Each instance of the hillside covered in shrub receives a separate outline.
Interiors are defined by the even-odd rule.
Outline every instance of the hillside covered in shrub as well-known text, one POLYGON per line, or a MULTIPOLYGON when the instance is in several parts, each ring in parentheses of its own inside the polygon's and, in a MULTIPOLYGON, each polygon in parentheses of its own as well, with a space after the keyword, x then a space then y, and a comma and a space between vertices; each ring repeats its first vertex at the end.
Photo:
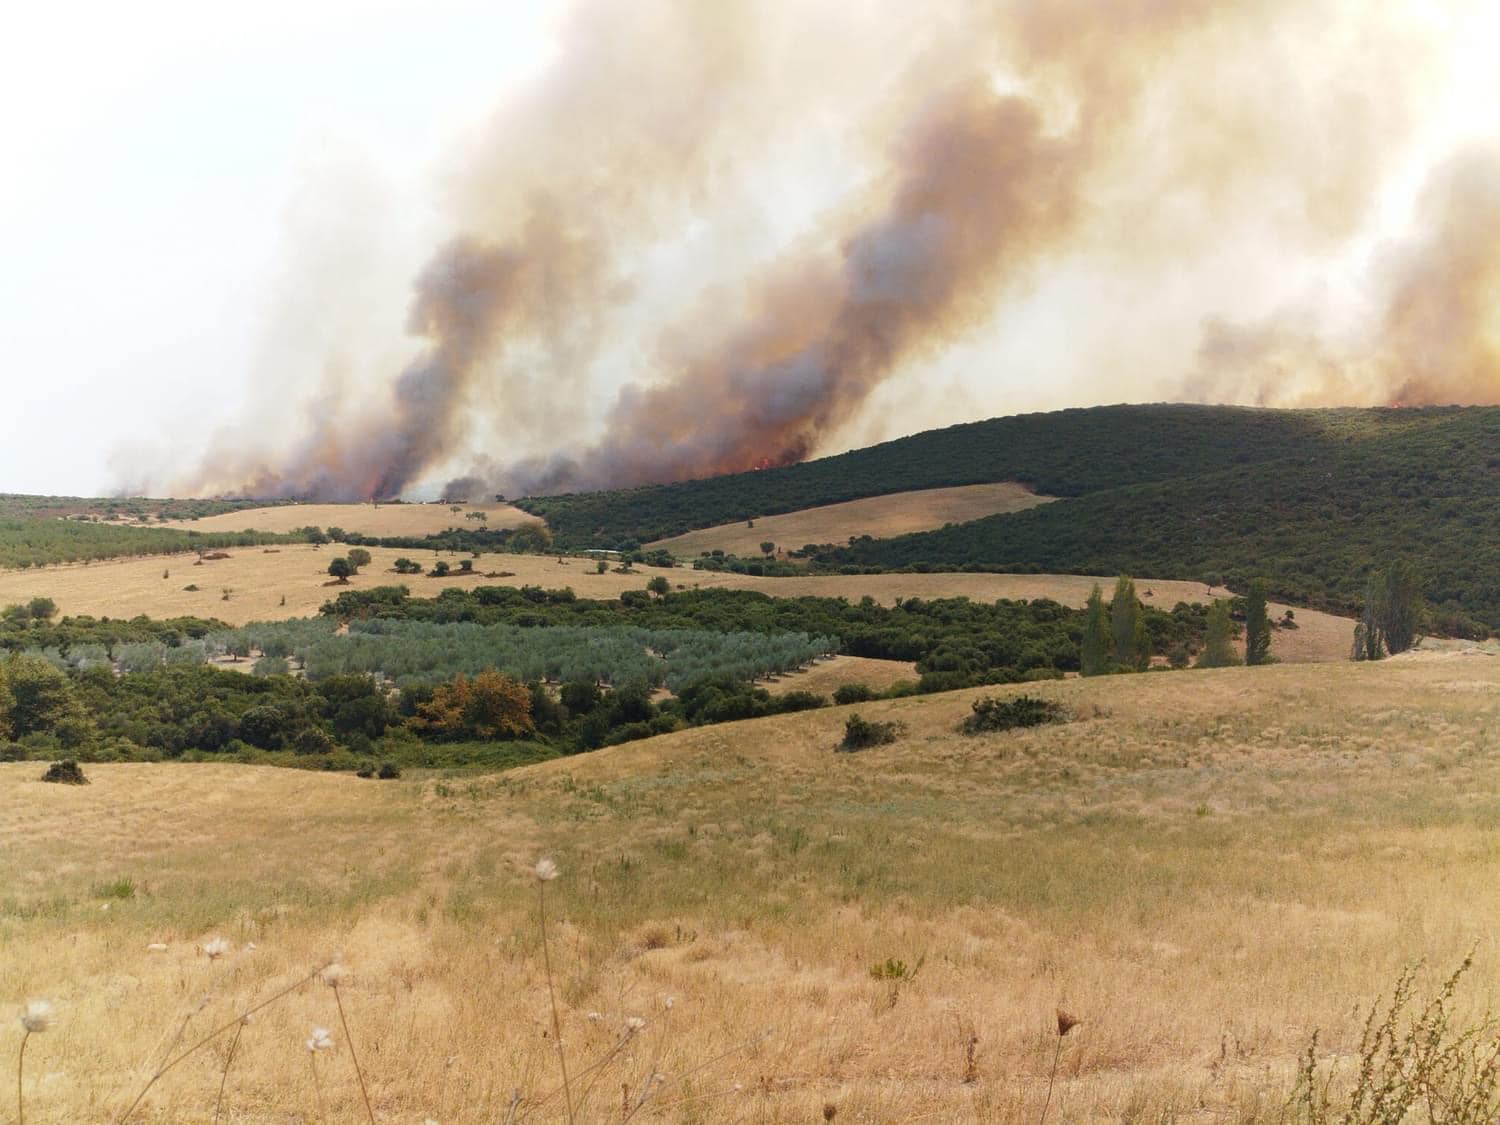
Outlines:
POLYGON ((1500 587, 1493 583, 1500 534, 1500 407, 1301 410, 1297 411, 1177 405, 1103 407, 1005 418, 930 432, 802 465, 645 489, 525 501, 528 509, 546 516, 560 542, 600 546, 647 540, 687 529, 868 495, 954 484, 1014 479, 1062 499, 1050 505, 895 538, 822 545, 807 556, 815 570, 967 569, 1092 574, 1129 573, 1162 578, 1222 580, 1238 590, 1263 575, 1273 596, 1339 613, 1357 612, 1370 573, 1397 556, 1416 564, 1438 628, 1458 633, 1500 628, 1500 587))

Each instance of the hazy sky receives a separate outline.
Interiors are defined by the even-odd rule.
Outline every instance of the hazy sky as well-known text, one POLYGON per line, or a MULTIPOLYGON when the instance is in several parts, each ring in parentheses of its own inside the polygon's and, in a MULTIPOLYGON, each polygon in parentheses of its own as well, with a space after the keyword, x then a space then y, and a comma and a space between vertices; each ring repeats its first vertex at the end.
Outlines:
POLYGON ((0 342, 1 491, 92 493, 111 485, 108 458, 122 440, 150 449, 180 441, 195 448, 203 429, 232 417, 278 297, 279 274, 295 251, 285 233, 300 192, 321 193, 328 179, 357 178, 391 223, 388 235, 418 259, 432 236, 440 159, 513 84, 545 61, 549 47, 548 4, 503 0, 259 0, 255 3, 205 4, 192 0, 62 1, 8 7, 0 48, 0 342))
POLYGON ((1500 15, 1492 3, 1251 0, 1200 6, 1214 17, 1179 28, 1162 15, 1194 10, 1185 0, 1015 0, 1010 4, 876 0, 653 0, 193 3, 147 0, 126 5, 64 1, 10 11, 0 43, 0 419, 0 491, 94 493, 121 487, 225 487, 335 440, 303 432, 320 416, 380 430, 393 381, 423 345, 405 334, 414 283, 448 238, 468 232, 505 247, 540 193, 565 201, 601 265, 551 324, 532 323, 465 386, 452 448, 423 463, 427 486, 476 464, 571 453, 632 419, 610 409, 625 384, 651 385, 671 357, 722 358, 705 324, 732 340, 743 308, 826 276, 864 231, 881 230, 887 189, 921 173, 892 156, 929 111, 925 98, 969 70, 1044 122, 1031 144, 1060 149, 1106 127, 1080 119, 1099 35, 1130 100, 1065 183, 1071 213, 1033 246, 1024 227, 994 226, 991 256, 1025 252, 985 294, 985 313, 910 344, 893 372, 820 433, 817 453, 981 416, 1101 402, 1180 398, 1284 404, 1387 401, 1413 368, 1429 400, 1500 401, 1500 70, 1500 15), (973 24, 1011 10, 1020 15, 989 56, 973 24), (670 204, 632 200, 635 177, 670 204), (1165 25, 1148 51, 1134 23, 1165 25), (649 150, 660 167, 631 164, 649 150))

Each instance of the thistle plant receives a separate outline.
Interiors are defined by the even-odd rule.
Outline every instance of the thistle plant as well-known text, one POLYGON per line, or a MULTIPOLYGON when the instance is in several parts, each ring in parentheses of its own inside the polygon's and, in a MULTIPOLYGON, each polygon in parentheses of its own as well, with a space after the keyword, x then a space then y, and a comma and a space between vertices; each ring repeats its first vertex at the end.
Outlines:
POLYGON ((346 1041, 349 1046, 350 1057, 354 1067, 369 1122, 373 1125, 375 1120, 362 1071, 358 1061, 353 1039, 342 1003, 339 987, 346 974, 343 965, 336 959, 321 972, 321 978, 333 991, 346 1041))
POLYGON ((1059 1007, 1056 1011, 1056 1044, 1043 1107, 1039 1120, 1039 1125, 1044 1125, 1049 1108, 1064 1039, 1081 1021, 1059 1007))
POLYGON ((44 1032, 50 1028, 54 1010, 49 1002, 42 1000, 33 1000, 27 1002, 22 1011, 20 1021, 23 1027, 23 1036, 18 1053, 17 1076, 17 1120, 20 1125, 24 1125, 24 1105, 23 1082, 24 1057, 27 1044, 32 1034, 44 1032))
POLYGON ((552 1019, 553 1036, 557 1051, 562 1078, 566 1114, 569 1125, 574 1125, 573 1099, 567 1071, 566 1054, 562 1040, 560 1020, 550 962, 550 953, 546 930, 545 897, 545 885, 558 877, 559 871, 554 861, 547 857, 541 857, 533 868, 538 890, 538 917, 552 1019))

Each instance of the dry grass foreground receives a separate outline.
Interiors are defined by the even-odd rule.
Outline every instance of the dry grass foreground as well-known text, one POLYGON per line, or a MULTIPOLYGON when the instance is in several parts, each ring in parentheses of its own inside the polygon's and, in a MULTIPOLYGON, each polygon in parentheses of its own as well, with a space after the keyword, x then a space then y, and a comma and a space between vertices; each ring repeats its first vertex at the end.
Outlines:
POLYGON ((759 557, 762 542, 771 541, 783 550, 797 550, 808 544, 845 543, 851 537, 862 535, 885 538, 1030 508, 1055 499, 1037 494, 1020 484, 1004 482, 916 491, 879 496, 754 519, 754 528, 743 521, 699 530, 655 542, 649 547, 664 547, 680 557, 693 557, 716 549, 742 556, 759 557))
MULTIPOLYGON (((89 787, 43 786, 38 763, 1 764, 0 998, 53 1000, 58 1018, 27 1052, 28 1122, 104 1121, 121 1111, 188 1015, 190 1040, 342 949, 351 974, 340 989, 373 1101, 383 1121, 497 1122, 520 1089, 523 1121, 558 1121, 557 1071, 531 867, 545 853, 563 872, 548 888, 552 964, 575 1091, 593 1087, 579 1120, 616 1120, 650 1073, 662 1076, 641 1120, 809 1123, 832 1104, 838 1122, 1037 1121, 1062 1006, 1083 1021, 1064 1043, 1051 1121, 1278 1120, 1297 1052, 1317 1027, 1327 1050, 1348 1052, 1365 1006, 1418 957, 1443 970, 1478 946, 1464 1002, 1492 1003, 1500 960, 1490 922, 1500 910, 1500 737, 1489 720, 1500 697, 1500 664, 1486 657, 1428 654, 1376 664, 1236 669, 1029 685, 1080 716, 1066 726, 969 738, 953 732, 977 691, 860 706, 862 714, 907 724, 897 744, 851 756, 833 753, 847 710, 805 713, 681 733, 484 779, 378 782, 265 768, 185 764, 89 766, 89 787), (646 1026, 595 1076, 579 1076, 624 1036, 632 1016, 646 1026), (213 962, 195 948, 222 934, 234 952, 213 962)), ((358 1088, 330 990, 313 983, 246 1027, 224 1094, 232 1122, 308 1120, 317 1104, 305 1041, 314 1025, 332 1028, 337 1047, 318 1059, 327 1120, 361 1120, 358 1088)), ((167 1075, 152 1092, 143 1121, 207 1121, 221 1078, 228 1036, 167 1075)), ((0 1051, 14 1058, 21 1027, 9 1016, 0 1027, 0 1051)))
POLYGON ((285 533, 310 525, 323 528, 340 527, 347 531, 370 536, 425 536, 456 528, 472 530, 477 527, 500 529, 515 527, 538 519, 508 504, 462 504, 459 512, 451 511, 452 505, 440 503, 418 504, 293 504, 241 510, 193 520, 169 521, 160 526, 205 532, 235 532, 245 530, 285 533), (466 518, 469 512, 485 513, 486 522, 466 518))
MULTIPOLYGON (((232 624, 310 615, 344 587, 328 586, 327 563, 344 549, 290 543, 280 548, 239 548, 228 552, 231 557, 195 565, 193 555, 161 556, 0 572, 0 606, 44 595, 55 600, 62 614, 125 617, 143 614, 158 618, 182 615, 217 617, 232 624)), ((372 564, 350 583, 354 589, 397 583, 408 585, 415 596, 431 597, 447 586, 498 584, 573 588, 580 597, 613 599, 626 590, 641 590, 650 577, 665 573, 677 588, 719 587, 756 590, 775 596, 871 597, 888 606, 901 598, 967 597, 980 601, 1050 597, 1069 606, 1082 606, 1095 582, 1109 594, 1114 579, 1067 575, 1006 575, 971 573, 899 574, 765 578, 738 574, 644 568, 629 574, 597 574, 590 559, 508 554, 487 555, 475 560, 472 577, 403 577, 390 572, 395 558, 407 556, 429 568, 440 556, 456 566, 459 555, 424 551, 371 548, 372 564)), ((1340 660, 1349 656, 1353 622, 1310 610, 1297 610, 1298 630, 1275 633, 1272 653, 1285 662, 1340 660)), ((1144 602, 1161 608, 1228 595, 1195 582, 1142 579, 1136 582, 1144 602)), ((1276 605, 1271 610, 1277 618, 1285 607, 1276 605)))

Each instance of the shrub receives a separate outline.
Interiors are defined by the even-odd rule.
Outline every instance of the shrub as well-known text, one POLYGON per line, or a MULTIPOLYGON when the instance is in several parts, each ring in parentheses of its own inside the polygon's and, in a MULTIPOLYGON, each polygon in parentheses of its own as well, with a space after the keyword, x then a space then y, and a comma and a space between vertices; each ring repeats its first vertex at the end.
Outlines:
POLYGON ((850 683, 842 685, 835 690, 832 697, 835 704, 844 705, 870 701, 876 697, 876 693, 868 685, 861 683, 850 683))
POLYGON ((844 738, 837 748, 841 752, 851 752, 892 743, 903 733, 905 728, 901 723, 893 721, 867 721, 855 712, 846 721, 844 738))
POLYGON ((42 776, 40 780, 44 782, 75 785, 83 785, 89 783, 76 760, 68 759, 53 762, 42 776))
POLYGON ((401 775, 401 770, 393 761, 387 760, 381 763, 378 770, 378 778, 383 780, 398 779, 401 775))
POLYGON ((961 722, 958 729, 963 733, 971 734, 1036 726, 1064 721, 1067 713, 1059 703, 1022 694, 1011 699, 985 698, 975 700, 972 705, 972 713, 961 722))
POLYGON ((294 752, 300 755, 312 755, 327 754, 335 748, 332 738, 319 727, 307 727, 298 733, 293 743, 294 752))

